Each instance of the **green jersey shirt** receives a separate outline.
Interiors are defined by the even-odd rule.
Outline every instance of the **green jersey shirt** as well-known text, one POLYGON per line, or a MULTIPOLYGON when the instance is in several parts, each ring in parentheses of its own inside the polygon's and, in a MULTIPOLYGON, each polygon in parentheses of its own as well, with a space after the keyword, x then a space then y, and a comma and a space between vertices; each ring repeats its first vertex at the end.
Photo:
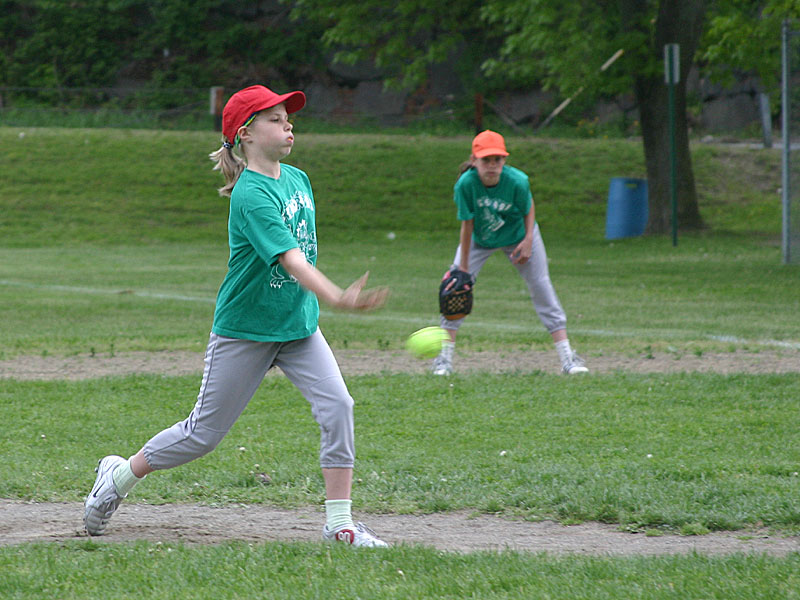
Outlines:
POLYGON ((498 248, 517 244, 525 237, 525 227, 524 218, 532 208, 532 197, 528 176, 519 169, 505 165, 497 185, 489 188, 484 186, 475 168, 470 168, 461 175, 454 188, 454 201, 458 209, 457 218, 463 221, 474 219, 473 240, 477 245, 487 248, 498 248))
POLYGON ((228 271, 218 292, 212 332, 222 336, 268 342, 289 341, 309 337, 318 327, 319 307, 316 296, 303 288, 279 265, 279 256, 290 249, 300 248, 311 265, 316 265, 317 247, 315 224, 315 210, 310 182, 306 174, 297 168, 282 164, 280 177, 275 179, 245 168, 231 193, 228 229, 230 252, 228 271))

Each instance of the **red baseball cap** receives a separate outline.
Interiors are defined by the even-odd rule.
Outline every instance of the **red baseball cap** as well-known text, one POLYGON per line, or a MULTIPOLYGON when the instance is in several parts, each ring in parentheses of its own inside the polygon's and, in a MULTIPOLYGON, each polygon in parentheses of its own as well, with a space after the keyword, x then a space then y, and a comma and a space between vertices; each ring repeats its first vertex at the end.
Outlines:
POLYGON ((508 156, 509 154, 506 150, 504 139, 501 135, 490 130, 485 130, 477 135, 472 142, 472 154, 477 158, 482 158, 488 156, 508 156))
POLYGON ((222 120, 222 132, 229 142, 233 142, 239 129, 247 120, 253 114, 285 102, 287 113, 297 112, 305 106, 306 100, 305 94, 301 91, 295 91, 280 95, 261 85, 254 85, 241 90, 232 95, 223 109, 222 120))

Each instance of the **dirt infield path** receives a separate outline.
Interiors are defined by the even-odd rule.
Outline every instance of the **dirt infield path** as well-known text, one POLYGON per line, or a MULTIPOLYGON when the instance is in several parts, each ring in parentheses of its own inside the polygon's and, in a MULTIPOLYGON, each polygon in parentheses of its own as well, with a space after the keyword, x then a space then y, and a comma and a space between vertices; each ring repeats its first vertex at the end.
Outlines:
MULTIPOLYGON (((800 537, 790 537, 760 532, 716 533, 700 536, 665 535, 656 537, 617 531, 614 526, 592 523, 564 526, 551 522, 534 523, 510 520, 499 517, 458 512, 426 515, 356 515, 392 544, 402 543, 434 547, 440 550, 462 552, 511 549, 520 551, 601 555, 648 555, 683 554, 694 551, 710 555, 751 552, 781 556, 800 551, 800 537)), ((261 505, 237 505, 219 508, 195 505, 161 505, 123 504, 113 518, 105 536, 91 539, 101 542, 123 542, 137 540, 194 544, 210 544, 236 540, 257 543, 276 541, 319 541, 324 517, 322 511, 313 509, 283 510, 261 505)), ((82 503, 23 503, 0 500, 0 546, 30 542, 57 542, 89 538, 82 529, 82 503)))
MULTIPOLYGON (((712 555, 753 552, 780 556, 800 551, 800 536, 786 536, 775 532, 759 531, 714 533, 701 536, 651 536, 618 531, 615 526, 596 523, 566 526, 551 522, 533 523, 493 516, 460 512, 423 515, 356 515, 391 543, 419 544, 447 551, 509 550, 600 555, 658 555, 697 552, 712 555)), ((101 542, 120 542, 138 540, 208 544, 239 540, 255 543, 273 541, 318 541, 324 517, 320 509, 283 510, 261 505, 208 506, 123 504, 110 524, 107 536, 95 539, 101 542)), ((29 357, 0 361, 0 377, 27 380, 77 379, 138 373, 178 375, 202 373, 202 356, 194 353, 126 353, 113 356, 29 357)), ((636 372, 645 373, 699 372, 736 373, 779 373, 800 372, 800 354, 795 350, 772 350, 755 353, 738 352, 719 354, 644 357, 618 356, 588 357, 592 373, 636 372)), ((88 539, 82 528, 82 503, 29 503, 0 499, 0 545, 88 539)), ((458 369, 462 372, 477 371, 526 373, 535 371, 558 372, 551 352, 525 352, 512 354, 476 353, 459 356, 458 369)), ((427 364, 396 352, 336 351, 344 375, 426 371, 427 364)))
MULTIPOLYGON (((132 352, 113 355, 54 357, 29 356, 0 361, 0 376, 25 380, 47 380, 56 379, 77 380, 95 377, 134 374, 138 373, 173 375, 202 374, 203 354, 188 352, 132 352)), ((587 363, 592 373, 605 374, 620 372, 653 373, 701 372, 730 373, 781 373, 800 372, 800 351, 793 349, 762 349, 758 352, 703 353, 700 357, 693 354, 620 355, 587 356, 587 363)), ((456 370, 464 373, 478 371, 498 373, 503 372, 530 373, 536 371, 558 374, 559 366, 554 352, 526 351, 522 352, 486 352, 458 353, 455 364, 456 370)), ((397 351, 334 350, 344 376, 380 373, 410 373, 419 374, 427 372, 429 362, 415 359, 406 353, 397 351)))

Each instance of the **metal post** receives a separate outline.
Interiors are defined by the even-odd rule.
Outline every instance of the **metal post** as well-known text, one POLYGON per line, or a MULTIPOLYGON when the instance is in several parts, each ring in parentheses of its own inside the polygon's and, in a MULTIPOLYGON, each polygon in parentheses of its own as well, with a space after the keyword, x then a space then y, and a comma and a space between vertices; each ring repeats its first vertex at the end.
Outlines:
POLYGON ((769 97, 766 93, 762 92, 758 94, 762 126, 763 144, 764 148, 768 149, 772 148, 772 126, 769 97))
POLYGON ((790 241, 790 213, 789 209, 791 196, 790 183, 790 164, 791 140, 789 123, 791 109, 790 104, 789 54, 789 44, 790 40, 789 21, 785 19, 782 25, 782 83, 781 88, 782 100, 782 140, 783 144, 782 155, 782 258, 784 264, 789 264, 791 256, 790 241))
POLYGON ((224 88, 221 86, 214 86, 210 88, 210 105, 209 110, 214 119, 214 127, 215 131, 221 131, 222 125, 223 98, 224 88))

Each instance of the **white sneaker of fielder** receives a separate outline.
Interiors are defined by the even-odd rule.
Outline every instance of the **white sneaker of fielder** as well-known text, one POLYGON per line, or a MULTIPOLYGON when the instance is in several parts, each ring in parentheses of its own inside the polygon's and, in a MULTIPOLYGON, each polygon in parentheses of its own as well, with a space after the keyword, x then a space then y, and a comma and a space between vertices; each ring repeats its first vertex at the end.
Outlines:
POLYGON ((375 547, 384 548, 390 545, 379 539, 374 532, 362 523, 358 521, 353 528, 345 527, 332 532, 326 524, 323 528, 323 540, 331 542, 341 542, 350 544, 354 547, 375 547))
POLYGON ((449 376, 453 373, 452 359, 440 353, 434 360, 431 367, 432 374, 437 375, 449 376))
POLYGON ((569 359, 562 364, 562 373, 570 375, 588 373, 588 369, 585 365, 584 361, 578 354, 573 351, 569 359))
POLYGON ((453 372, 453 362, 454 348, 455 346, 453 342, 444 342, 440 352, 435 358, 431 367, 431 372, 436 375, 450 376, 453 372))
POLYGON ((120 456, 110 455, 100 460, 96 469, 97 476, 92 490, 86 498, 84 504, 84 523, 85 529, 90 536, 102 536, 109 520, 123 499, 118 494, 113 481, 112 474, 116 467, 127 461, 120 456))

